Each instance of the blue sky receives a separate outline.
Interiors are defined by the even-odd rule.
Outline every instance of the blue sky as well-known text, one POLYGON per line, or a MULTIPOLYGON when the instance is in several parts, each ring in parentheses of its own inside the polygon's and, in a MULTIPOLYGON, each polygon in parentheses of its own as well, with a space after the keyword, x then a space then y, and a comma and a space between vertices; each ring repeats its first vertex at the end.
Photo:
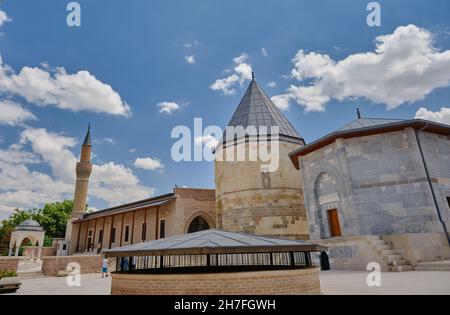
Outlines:
POLYGON ((366 1, 303 1, 297 0, 269 1, 243 0, 153 1, 135 0, 126 2, 114 0, 81 1, 81 27, 67 27, 67 1, 42 0, 38 1, 3 0, 0 8, 9 18, 0 25, 0 53, 4 70, 0 75, 0 108, 5 109, 0 115, 0 218, 6 216, 15 207, 40 207, 43 202, 73 197, 74 156, 78 157, 80 145, 88 123, 92 124, 94 162, 99 168, 90 190, 89 205, 97 209, 138 198, 169 192, 173 185, 214 188, 214 166, 208 162, 174 162, 171 158, 171 129, 178 125, 193 126, 193 117, 202 117, 204 125, 226 126, 249 82, 247 68, 238 73, 234 68, 241 64, 251 68, 269 96, 282 95, 290 102, 288 108, 283 107, 284 113, 306 141, 310 142, 340 127, 355 118, 355 108, 359 106, 365 117, 414 118, 422 106, 421 117, 449 123, 449 93, 450 3, 446 0, 424 1, 381 1, 382 24, 379 28, 366 25, 366 1), (389 36, 381 65, 372 67, 354 61, 348 56, 375 52, 375 39, 381 35, 389 36), (234 74, 239 78, 231 87, 236 93, 229 95, 211 88, 211 84, 234 74), (405 62, 403 47, 416 42, 410 49, 424 49, 410 58, 411 62, 395 68, 396 60, 405 62), (175 103, 180 107, 169 113, 160 111, 162 102, 175 103), (409 76, 406 67, 421 69, 425 63, 425 68, 409 76), (70 94, 64 87, 65 78, 73 87, 70 94), (45 73, 51 88, 38 79, 45 73), (21 73, 22 69, 35 69, 29 73, 21 73), (355 80, 355 74, 368 74, 355 80), (83 86, 85 77, 92 84, 83 86), (338 62, 348 59, 347 66, 338 62), (341 82, 339 76, 350 76, 341 82), (239 63, 232 59, 241 56, 239 63), (315 89, 296 89, 309 86, 315 89), (293 61, 297 54, 298 65, 293 61), (6 109, 12 112, 6 117, 6 109))

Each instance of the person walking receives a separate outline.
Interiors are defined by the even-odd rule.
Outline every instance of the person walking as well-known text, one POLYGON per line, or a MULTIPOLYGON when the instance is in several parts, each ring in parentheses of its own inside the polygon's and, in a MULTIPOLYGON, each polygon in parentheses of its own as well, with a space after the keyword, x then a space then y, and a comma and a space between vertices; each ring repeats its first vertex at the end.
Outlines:
POLYGON ((102 263, 102 278, 108 277, 108 259, 105 257, 104 256, 102 263))

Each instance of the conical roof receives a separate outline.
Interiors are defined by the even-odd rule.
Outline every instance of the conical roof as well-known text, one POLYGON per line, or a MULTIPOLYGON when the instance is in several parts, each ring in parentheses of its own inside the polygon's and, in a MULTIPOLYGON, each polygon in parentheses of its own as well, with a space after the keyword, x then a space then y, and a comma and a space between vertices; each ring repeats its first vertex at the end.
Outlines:
POLYGON ((91 146, 90 128, 90 123, 88 127, 88 128, 83 144, 83 146, 91 146))
MULTIPOLYGON (((279 127, 280 136, 286 136, 301 139, 299 134, 280 110, 271 100, 258 84, 254 78, 252 80, 230 121, 228 125, 234 127, 241 126, 244 128, 251 126, 259 127, 264 126, 268 127, 268 131, 270 131, 270 127, 275 126, 279 127)), ((226 139, 225 132, 222 139, 226 139)))

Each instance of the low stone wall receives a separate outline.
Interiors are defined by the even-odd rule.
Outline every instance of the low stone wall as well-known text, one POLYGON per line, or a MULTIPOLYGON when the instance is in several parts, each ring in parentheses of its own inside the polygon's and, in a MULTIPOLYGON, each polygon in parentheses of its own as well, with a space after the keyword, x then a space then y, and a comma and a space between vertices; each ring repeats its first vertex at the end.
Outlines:
MULTIPOLYGON (((35 246, 27 246, 23 248, 22 256, 31 257, 38 257, 39 247, 35 246)), ((41 257, 48 256, 56 256, 56 247, 43 247, 41 250, 41 257)))
POLYGON ((17 272, 18 265, 19 263, 23 258, 15 257, 0 257, 0 271, 4 271, 17 272))
POLYGON ((399 251, 403 256, 406 259, 414 266, 421 262, 425 262, 442 260, 446 260, 450 259, 450 248, 448 242, 444 233, 418 233, 414 234, 407 234, 383 236, 382 239, 391 244, 395 250, 399 251))
POLYGON ((74 262, 80 264, 80 271, 82 274, 93 273, 97 273, 101 272, 102 261, 102 257, 99 255, 81 255, 79 256, 52 256, 42 257, 43 264, 42 265, 42 270, 45 276, 57 276, 58 272, 62 270, 66 270, 69 263, 73 263, 74 262))
POLYGON ((320 294, 319 268, 304 269, 225 273, 185 274, 140 274, 112 273, 111 295, 115 295, 279 295, 291 295, 320 294))

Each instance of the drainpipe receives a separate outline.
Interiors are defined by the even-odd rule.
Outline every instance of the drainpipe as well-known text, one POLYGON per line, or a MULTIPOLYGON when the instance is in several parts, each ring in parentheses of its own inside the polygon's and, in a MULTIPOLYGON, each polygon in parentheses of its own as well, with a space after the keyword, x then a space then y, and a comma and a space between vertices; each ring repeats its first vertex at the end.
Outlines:
POLYGON ((423 131, 428 128, 428 123, 427 121, 424 127, 423 127, 419 130, 415 130, 415 135, 419 150, 422 160, 426 174, 427 178, 432 194, 433 199, 437 212, 439 220, 441 223, 443 227, 449 245, 450 247, 450 236, 447 229, 444 221, 443 221, 439 205, 438 204, 435 192, 428 169, 426 161, 423 153, 421 144, 419 138, 418 133, 423 131))

